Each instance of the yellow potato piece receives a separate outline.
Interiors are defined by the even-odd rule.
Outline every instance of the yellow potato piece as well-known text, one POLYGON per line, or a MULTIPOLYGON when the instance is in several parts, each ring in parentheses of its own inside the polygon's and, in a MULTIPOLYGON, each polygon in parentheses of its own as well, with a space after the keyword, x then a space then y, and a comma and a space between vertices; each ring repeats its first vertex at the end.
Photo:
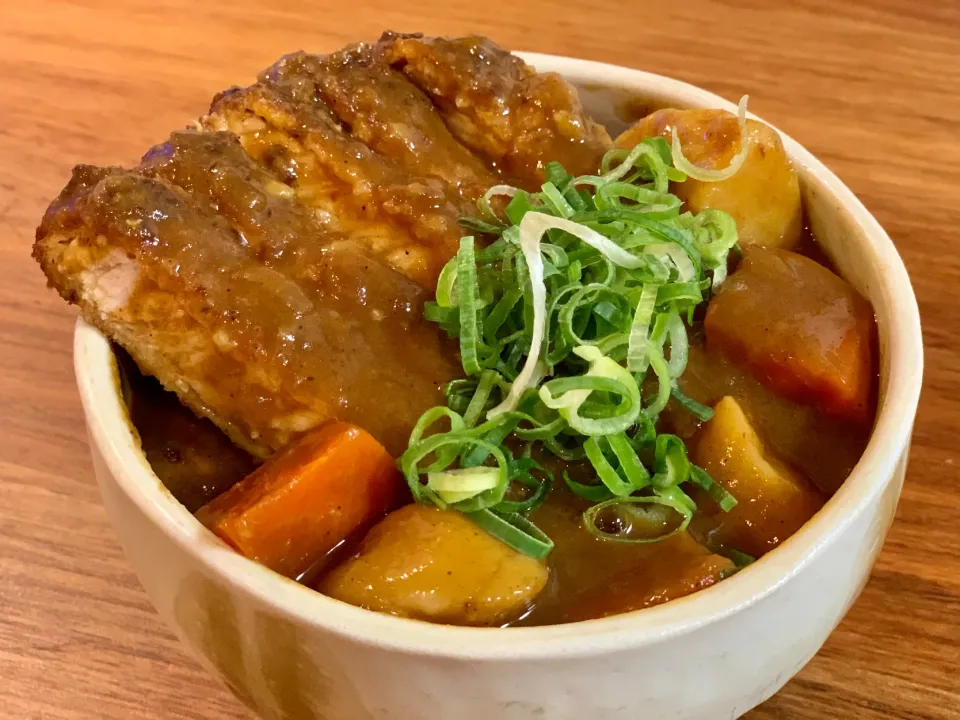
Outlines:
POLYGON ((692 459, 738 500, 738 504, 726 514, 707 498, 697 500, 701 512, 697 514, 695 530, 711 543, 759 556, 780 544, 807 522, 822 506, 824 499, 802 476, 779 459, 765 447, 738 403, 733 397, 726 396, 717 403, 714 416, 701 430, 691 453, 692 459))
POLYGON ((442 623, 465 625, 500 625, 519 616, 533 601, 546 584, 549 572, 544 564, 517 552, 490 535, 460 513, 413 504, 395 511, 369 531, 356 556, 336 568, 322 580, 318 588, 324 594, 370 610, 442 623))
MULTIPOLYGON (((706 182, 689 179, 681 183, 673 183, 672 190, 695 214, 706 207, 728 212, 736 222, 741 243, 790 249, 799 242, 802 230, 802 211, 798 178, 778 135, 771 127, 754 120, 747 120, 747 129, 752 142, 743 166, 729 179, 718 182, 706 182)), ((616 147, 631 148, 646 137, 661 136, 670 141, 672 128, 676 127, 685 157, 695 165, 708 169, 724 169, 740 149, 740 133, 736 116, 721 110, 688 110, 662 109, 644 118, 617 138, 616 147)))

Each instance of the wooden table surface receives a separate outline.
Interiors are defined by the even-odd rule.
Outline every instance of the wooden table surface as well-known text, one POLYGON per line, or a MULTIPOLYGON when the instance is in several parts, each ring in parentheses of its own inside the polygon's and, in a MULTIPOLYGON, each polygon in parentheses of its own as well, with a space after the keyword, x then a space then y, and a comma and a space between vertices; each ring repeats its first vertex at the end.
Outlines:
POLYGON ((756 719, 960 719, 960 427, 960 313, 956 310, 960 280, 960 2, 795 0, 778 4, 762 0, 574 3, 544 0, 313 2, 286 0, 6 0, 0 8, 0 717, 21 719, 246 718, 238 703, 200 670, 156 617, 111 532, 96 491, 71 365, 72 310, 46 288, 29 254, 35 225, 75 163, 134 163, 143 150, 203 111, 216 90, 247 82, 280 55, 299 48, 326 52, 356 39, 374 39, 384 28, 440 34, 485 33, 507 47, 595 59, 674 76, 734 99, 749 92, 752 110, 780 126, 831 166, 887 228, 910 270, 923 314, 927 371, 908 476, 896 521, 867 589, 819 655, 782 692, 748 717, 756 719))

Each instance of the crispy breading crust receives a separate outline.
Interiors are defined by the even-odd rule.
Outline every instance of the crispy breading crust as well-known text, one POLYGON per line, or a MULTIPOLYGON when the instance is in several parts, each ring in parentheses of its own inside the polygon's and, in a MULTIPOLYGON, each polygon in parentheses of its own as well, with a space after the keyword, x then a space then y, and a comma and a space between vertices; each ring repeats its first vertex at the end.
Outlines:
POLYGON ((441 385, 460 374, 453 348, 422 316, 422 304, 459 241, 458 217, 474 212, 473 200, 498 177, 535 188, 546 160, 567 161, 575 172, 594 171, 610 140, 582 111, 574 91, 556 76, 543 76, 488 42, 477 66, 477 40, 433 41, 390 35, 375 45, 357 46, 324 58, 298 53, 278 61, 254 86, 222 92, 194 131, 181 131, 148 153, 136 170, 78 166, 69 184, 49 208, 37 232, 34 254, 53 287, 89 321, 127 350, 144 372, 155 376, 197 414, 210 418, 238 444, 261 458, 332 416, 364 426, 395 454, 403 450, 410 427, 425 408, 442 403, 441 385))

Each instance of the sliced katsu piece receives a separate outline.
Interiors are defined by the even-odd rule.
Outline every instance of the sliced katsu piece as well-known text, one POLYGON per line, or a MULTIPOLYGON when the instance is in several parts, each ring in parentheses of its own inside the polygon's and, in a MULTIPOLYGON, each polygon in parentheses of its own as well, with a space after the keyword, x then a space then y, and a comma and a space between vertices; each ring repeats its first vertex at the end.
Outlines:
MULTIPOLYGON (((197 413, 210 418, 238 444, 263 459, 301 433, 334 416, 365 426, 394 452, 403 448, 410 427, 423 410, 442 401, 439 387, 455 369, 437 358, 437 338, 424 332, 404 338, 419 322, 424 291, 398 273, 362 255, 351 244, 342 242, 316 253, 324 238, 303 238, 289 228, 284 253, 304 252, 314 258, 300 266, 279 261, 263 262, 237 228, 250 225, 249 219, 232 223, 224 217, 241 208, 239 202, 220 216, 190 197, 204 193, 188 181, 190 160, 180 154, 178 178, 190 191, 132 172, 81 167, 41 223, 34 252, 50 280, 66 299, 78 304, 84 317, 129 351, 134 360, 197 413), (294 277, 309 265, 321 282, 294 277), (422 350, 413 337, 427 343, 422 350)), ((224 209, 251 189, 238 182, 243 172, 225 171, 230 162, 221 159, 218 172, 241 191, 221 193, 216 203, 224 209)), ((147 173, 164 175, 154 164, 147 173)), ((285 231, 278 228, 271 243, 285 231)))
POLYGON ((526 189, 538 190, 543 180, 543 169, 547 162, 558 160, 573 174, 591 174, 597 171, 604 153, 613 146, 605 129, 586 114, 574 88, 557 73, 539 74, 521 59, 507 52, 488 39, 476 36, 452 39, 385 33, 376 49, 390 64, 401 71, 433 100, 456 138, 469 148, 496 165, 508 177, 517 179, 526 189))
POLYGON ((137 172, 145 176, 158 178, 186 193, 193 202, 216 214, 222 215, 237 231, 239 240, 259 260, 267 264, 277 262, 288 264, 298 259, 308 261, 320 257, 328 244, 335 244, 345 239, 343 234, 326 229, 311 212, 298 203, 292 201, 295 192, 247 155, 236 136, 227 132, 208 132, 185 130, 173 133, 168 141, 151 149, 143 158, 137 172))
POLYGON ((432 289, 445 262, 455 254, 461 233, 457 219, 476 210, 474 205, 462 199, 454 187, 438 177, 413 175, 348 135, 330 109, 321 101, 302 100, 272 85, 259 83, 248 88, 228 91, 219 95, 202 123, 206 129, 227 130, 237 135, 246 152, 294 189, 298 200, 312 209, 326 227, 349 232, 356 238, 365 237, 368 250, 426 288, 432 289))
POLYGON ((284 57, 261 77, 262 81, 276 85, 303 102, 322 101, 329 106, 352 135, 378 153, 396 162, 405 170, 417 176, 436 176, 453 185, 464 199, 475 200, 498 181, 498 175, 491 167, 454 138, 429 98, 403 74, 378 60, 369 45, 360 44, 327 56, 321 56, 298 52, 284 57))
POLYGON ((573 89, 557 76, 541 76, 494 45, 474 39, 433 41, 390 35, 376 45, 359 45, 324 57, 298 53, 278 61, 251 87, 221 92, 195 130, 174 133, 169 141, 151 150, 135 170, 79 166, 38 229, 34 253, 52 285, 110 338, 126 349, 145 374, 155 376, 197 414, 210 418, 239 445, 262 459, 319 423, 333 417, 365 427, 394 454, 404 449, 410 428, 425 409, 443 403, 442 385, 459 374, 454 348, 423 317, 423 307, 444 264, 455 254, 461 233, 457 218, 476 212, 475 199, 490 184, 515 181, 513 169, 532 187, 544 161, 561 158, 575 172, 594 171, 610 140, 582 111, 573 89))
POLYGON ((294 280, 318 307, 334 309, 336 329, 327 332, 341 334, 346 350, 356 343, 359 357, 398 358, 395 369, 404 369, 404 363, 416 358, 417 367, 408 371, 415 375, 422 369, 428 377, 453 378, 457 371, 452 361, 452 352, 434 326, 422 320, 423 303, 429 296, 421 287, 367 252, 363 245, 365 238, 325 229, 310 210, 294 199, 294 192, 248 156, 234 134, 188 131, 174 132, 168 142, 149 151, 136 172, 162 179, 188 194, 193 202, 221 215, 232 225, 238 239, 258 261, 294 280))

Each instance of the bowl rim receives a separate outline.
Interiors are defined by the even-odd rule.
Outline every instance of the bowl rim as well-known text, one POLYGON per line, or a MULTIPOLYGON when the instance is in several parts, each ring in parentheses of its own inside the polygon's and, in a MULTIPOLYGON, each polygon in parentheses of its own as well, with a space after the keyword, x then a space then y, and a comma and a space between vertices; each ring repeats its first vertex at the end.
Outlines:
MULTIPOLYGON (((872 258, 882 272, 876 295, 889 310, 889 322, 879 330, 885 336, 889 360, 886 392, 867 449, 845 482, 819 513, 780 547, 728 580, 669 603, 607 618, 560 625, 501 629, 446 626, 371 612, 334 600, 274 573, 235 553, 208 531, 164 488, 144 458, 118 389, 115 360, 109 343, 97 329, 78 318, 74 340, 75 371, 91 443, 100 453, 120 490, 173 542, 239 592, 316 631, 334 634, 345 640, 401 653, 474 661, 524 660, 581 657, 651 645, 689 633, 753 606, 782 587, 829 548, 891 482, 897 464, 908 447, 920 393, 923 357, 918 306, 904 265, 887 233, 839 178, 796 141, 779 131, 786 149, 801 173, 835 199, 861 229, 872 258)), ((591 83, 639 93, 659 93, 682 106, 736 109, 732 103, 696 86, 652 73, 599 62, 532 53, 516 53, 542 72, 558 72, 574 82, 591 83)))

